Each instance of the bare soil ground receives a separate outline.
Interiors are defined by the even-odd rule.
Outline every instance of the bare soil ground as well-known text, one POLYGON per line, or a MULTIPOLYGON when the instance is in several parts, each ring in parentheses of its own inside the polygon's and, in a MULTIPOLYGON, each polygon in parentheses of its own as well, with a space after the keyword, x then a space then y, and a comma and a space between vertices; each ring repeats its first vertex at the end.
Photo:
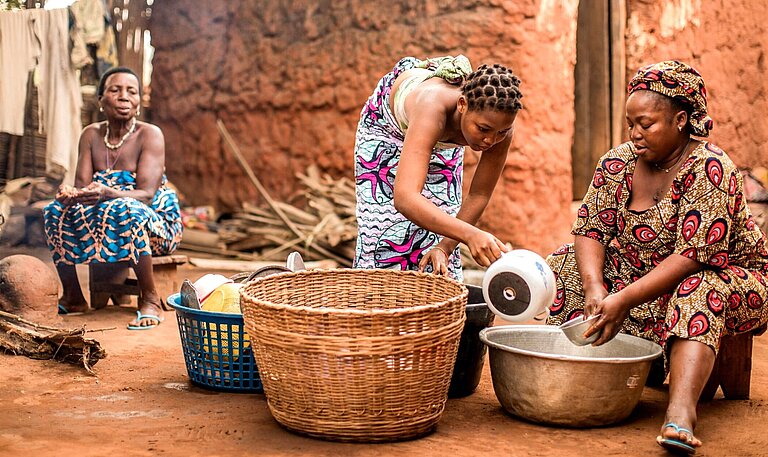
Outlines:
MULTIPOLYGON (((417 440, 397 443, 366 445, 328 442, 296 435, 281 428, 271 416, 263 395, 219 393, 192 386, 188 381, 174 314, 166 312, 166 322, 151 331, 128 331, 124 326, 135 316, 135 307, 112 307, 82 316, 66 317, 65 326, 113 327, 117 329, 91 335, 99 340, 109 355, 95 366, 96 377, 80 368, 51 361, 38 361, 11 355, 0 355, 0 405, 0 456, 97 456, 114 455, 137 456, 236 456, 255 455, 286 456, 290 455, 341 456, 418 455, 422 457, 453 456, 560 456, 667 455, 654 441, 663 420, 667 396, 667 388, 645 388, 640 404, 627 421, 615 426, 591 429, 560 429, 528 423, 505 413, 495 397, 487 362, 479 388, 469 397, 450 400, 435 432, 417 440)), ((697 434, 705 443, 698 456, 768 456, 768 335, 755 340, 751 400, 725 401, 719 393, 714 401, 700 404, 697 434)), ((206 272, 188 267, 180 271, 181 276, 195 279, 206 272)), ((45 251, 28 252, 45 259, 45 251)), ((11 253, 0 248, 0 257, 11 253)))

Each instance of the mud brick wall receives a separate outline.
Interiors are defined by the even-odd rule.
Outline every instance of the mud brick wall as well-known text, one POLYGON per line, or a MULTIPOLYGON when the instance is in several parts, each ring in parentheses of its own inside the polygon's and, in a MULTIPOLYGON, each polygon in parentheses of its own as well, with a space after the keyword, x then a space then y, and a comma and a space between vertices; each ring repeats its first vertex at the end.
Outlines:
MULTIPOLYGON (((536 1, 460 0, 413 2, 409 0, 371 1, 349 0, 242 0, 227 2, 200 2, 193 0, 164 0, 154 4, 151 29, 155 53, 152 86, 153 119, 166 133, 167 174, 192 204, 214 203, 221 209, 237 207, 242 200, 264 203, 219 138, 215 121, 222 118, 258 176, 275 198, 288 199, 300 189, 296 175, 313 162, 330 175, 353 177, 354 133, 360 110, 378 79, 404 55, 423 57, 463 53, 475 64, 499 62, 513 67, 523 81, 525 110, 517 119, 515 137, 503 178, 481 223, 504 240, 545 253, 564 240, 572 219, 568 209, 571 199, 570 152, 573 130, 573 79, 577 1, 536 1)), ((469 183, 478 154, 468 150, 465 183, 469 183)))
MULTIPOLYGON (((212 203, 224 210, 237 207, 242 201, 264 203, 218 137, 215 120, 223 119, 260 179, 276 198, 289 199, 300 190, 295 176, 312 163, 334 176, 353 176, 354 131, 360 109, 379 77, 404 55, 429 56, 464 53, 476 64, 495 61, 512 66, 523 80, 525 110, 518 118, 515 137, 503 178, 480 224, 506 241, 544 253, 566 239, 571 219, 571 156, 577 0, 456 0, 413 2, 405 0, 382 2, 354 0, 243 0, 228 2, 199 2, 191 0, 165 0, 154 5, 151 28, 155 53, 153 85, 153 120, 164 129, 167 143, 169 175, 193 205, 212 203)), ((674 57, 690 63, 701 71, 709 88, 711 113, 716 123, 711 139, 725 149, 741 168, 768 164, 768 79, 764 77, 768 44, 768 3, 751 0, 638 0, 627 2, 626 47, 628 79, 641 65, 674 57)), ((468 149, 465 182, 468 186, 478 155, 468 149)))
POLYGON ((702 74, 708 89, 710 114, 716 123, 709 139, 724 149, 739 167, 768 166, 768 79, 766 75, 766 52, 768 48, 768 2, 752 0, 645 0, 629 2, 626 39, 627 46, 627 74, 631 77, 642 65, 668 59, 681 60, 695 67, 702 74))

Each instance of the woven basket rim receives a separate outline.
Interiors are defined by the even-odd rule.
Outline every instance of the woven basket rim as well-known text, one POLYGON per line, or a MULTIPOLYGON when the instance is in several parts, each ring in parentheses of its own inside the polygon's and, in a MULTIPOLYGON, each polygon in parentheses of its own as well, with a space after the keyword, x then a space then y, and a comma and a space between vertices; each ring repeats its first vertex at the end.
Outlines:
POLYGON ((292 312, 303 312, 314 314, 367 315, 392 315, 418 313, 429 310, 447 307, 451 303, 468 295, 468 289, 464 284, 447 277, 409 270, 405 271, 397 270, 369 269, 333 268, 335 269, 300 270, 302 271, 280 273, 252 280, 241 289, 241 305, 249 303, 257 303, 262 306, 276 310, 284 310, 288 309, 292 312), (344 274, 381 274, 410 275, 420 277, 426 277, 432 280, 437 279, 463 288, 463 292, 459 294, 442 301, 421 305, 402 307, 391 309, 365 309, 322 307, 299 306, 287 303, 277 303, 254 298, 247 294, 249 287, 260 282, 265 282, 274 277, 286 275, 304 276, 339 273, 344 274))

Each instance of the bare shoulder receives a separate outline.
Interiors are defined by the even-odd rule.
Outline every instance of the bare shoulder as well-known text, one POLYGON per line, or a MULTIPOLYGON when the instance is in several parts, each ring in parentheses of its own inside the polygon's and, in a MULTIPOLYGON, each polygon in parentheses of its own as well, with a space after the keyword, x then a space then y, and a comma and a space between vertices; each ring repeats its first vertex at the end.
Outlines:
POLYGON ((101 129, 104 123, 102 122, 97 122, 87 125, 82 131, 79 140, 79 148, 82 154, 86 150, 90 150, 94 148, 96 143, 100 141, 103 136, 103 132, 101 129))
POLYGON ((404 71, 399 75, 398 75, 393 84, 393 94, 396 88, 405 80, 409 78, 418 74, 422 74, 426 75, 430 71, 422 68, 411 68, 404 71))
POLYGON ((141 121, 137 121, 137 129, 145 139, 153 139, 157 138, 162 139, 163 135, 162 130, 157 126, 153 124, 141 121))
POLYGON ((81 133, 81 137, 84 138, 89 139, 96 136, 100 136, 101 132, 101 128, 104 124, 104 122, 96 122, 90 124, 83 128, 81 133))
POLYGON ((414 107, 418 107, 419 111, 430 113, 440 113, 444 114, 452 111, 456 108, 456 104, 461 94, 460 89, 456 86, 451 85, 439 78, 432 78, 424 82, 414 89, 406 103, 414 107))

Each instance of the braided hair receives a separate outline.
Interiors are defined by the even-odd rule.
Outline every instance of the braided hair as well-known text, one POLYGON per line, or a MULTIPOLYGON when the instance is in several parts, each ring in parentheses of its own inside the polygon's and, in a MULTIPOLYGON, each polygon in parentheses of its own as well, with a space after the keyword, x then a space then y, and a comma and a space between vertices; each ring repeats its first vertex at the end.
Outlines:
POLYGON ((489 110, 513 113, 523 108, 520 100, 523 96, 519 89, 520 79, 514 75, 511 69, 499 64, 491 66, 484 64, 468 76, 461 88, 462 93, 468 101, 468 110, 475 111, 489 110))

